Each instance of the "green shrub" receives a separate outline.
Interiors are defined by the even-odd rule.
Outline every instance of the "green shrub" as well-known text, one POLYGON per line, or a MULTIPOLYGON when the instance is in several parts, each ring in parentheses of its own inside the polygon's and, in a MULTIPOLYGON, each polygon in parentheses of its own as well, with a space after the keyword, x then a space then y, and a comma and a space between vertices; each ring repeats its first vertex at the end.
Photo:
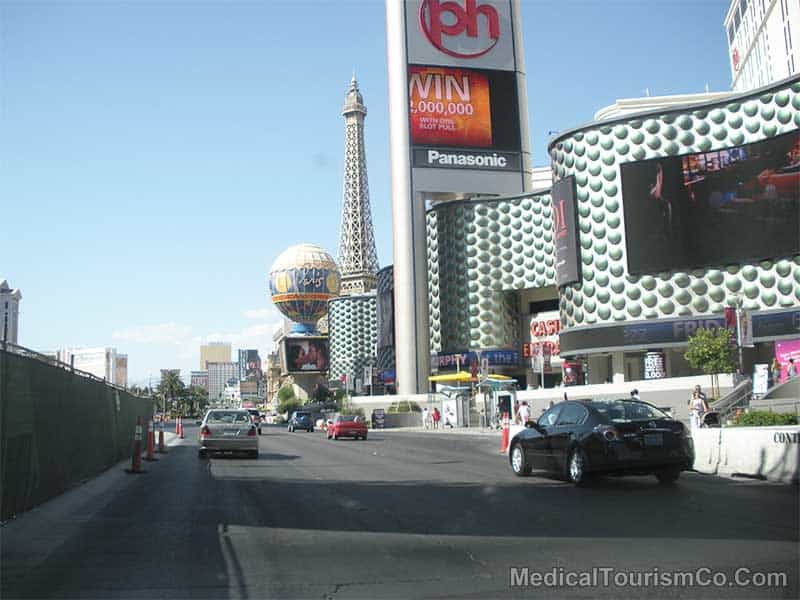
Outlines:
POLYGON ((412 401, 403 400, 393 402, 388 408, 386 412, 389 413, 400 413, 421 412, 421 408, 416 402, 412 401))
POLYGON ((734 419, 733 426, 773 426, 794 425, 798 424, 797 416, 793 414, 781 413, 775 413, 767 411, 752 411, 747 413, 743 413, 734 419))

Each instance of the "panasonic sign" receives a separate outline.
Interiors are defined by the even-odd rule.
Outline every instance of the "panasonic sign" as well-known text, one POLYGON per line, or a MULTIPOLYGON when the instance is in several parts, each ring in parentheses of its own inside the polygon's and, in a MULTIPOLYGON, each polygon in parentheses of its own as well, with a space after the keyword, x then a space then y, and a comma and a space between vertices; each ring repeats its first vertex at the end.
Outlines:
POLYGON ((424 148, 415 148, 413 152, 413 166, 425 168, 449 168, 462 169, 466 168, 482 170, 518 171, 520 167, 520 157, 518 153, 498 152, 489 152, 424 148))

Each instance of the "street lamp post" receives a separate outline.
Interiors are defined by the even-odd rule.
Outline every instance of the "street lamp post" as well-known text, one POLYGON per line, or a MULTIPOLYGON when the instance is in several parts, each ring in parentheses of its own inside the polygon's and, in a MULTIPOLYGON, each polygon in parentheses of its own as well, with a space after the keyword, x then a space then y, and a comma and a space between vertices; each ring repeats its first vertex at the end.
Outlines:
POLYGON ((736 294, 734 297, 734 302, 736 310, 737 345, 738 351, 738 360, 739 374, 744 377, 743 358, 743 354, 742 317, 742 310, 744 302, 742 294, 736 294))

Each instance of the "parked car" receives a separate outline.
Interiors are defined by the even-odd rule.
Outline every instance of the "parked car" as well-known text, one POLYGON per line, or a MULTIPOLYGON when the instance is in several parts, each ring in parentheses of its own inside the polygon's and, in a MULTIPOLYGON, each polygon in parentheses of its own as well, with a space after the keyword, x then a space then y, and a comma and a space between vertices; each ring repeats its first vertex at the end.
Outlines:
POLYGON ((258 458, 258 444, 257 429, 248 411, 244 409, 215 409, 207 412, 203 420, 199 434, 199 443, 200 447, 198 453, 199 458, 205 458, 208 454, 218 452, 243 452, 253 458, 258 458))
POLYGON ((517 476, 528 476, 534 468, 558 474, 577 485, 585 483, 589 477, 596 474, 635 475, 654 474, 661 483, 672 483, 678 479, 682 471, 692 469, 694 461, 694 449, 690 433, 684 425, 649 403, 628 399, 583 402, 567 401, 554 405, 536 421, 527 423, 526 428, 513 437, 509 445, 509 464, 517 476))
POLYGON ((367 439, 367 426, 359 417, 351 415, 339 415, 334 420, 332 424, 327 427, 327 435, 328 439, 337 440, 342 437, 351 437, 355 439, 367 439))
POLYGON ((262 419, 258 410, 256 409, 246 409, 249 414, 251 415, 253 422, 256 426, 258 435, 262 435, 262 419))
POLYGON ((307 411, 294 411, 291 416, 288 423, 288 431, 293 432, 298 429, 302 429, 311 432, 315 431, 311 413, 307 411))

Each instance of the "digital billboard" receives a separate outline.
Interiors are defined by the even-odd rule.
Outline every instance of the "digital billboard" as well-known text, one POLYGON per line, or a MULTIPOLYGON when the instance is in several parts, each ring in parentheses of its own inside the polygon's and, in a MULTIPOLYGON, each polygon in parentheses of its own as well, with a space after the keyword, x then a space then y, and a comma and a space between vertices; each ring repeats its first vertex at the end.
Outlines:
POLYGON ((469 70, 432 67, 409 66, 409 111, 411 126, 411 142, 416 145, 439 145, 461 147, 492 148, 492 131, 489 80, 486 74, 469 70))
POLYGON ((794 131, 767 140, 715 151, 621 164, 622 189, 628 266, 631 275, 757 261, 800 254, 800 133, 794 131))
POLYGON ((287 372, 294 373, 320 372, 328 369, 329 360, 328 339, 323 337, 299 337, 291 338, 287 337, 284 341, 284 348, 287 372))
POLYGON ((575 176, 570 176, 560 180, 553 184, 551 192, 551 198, 553 214, 556 276, 557 285, 561 286, 579 281, 579 275, 578 244, 575 193, 575 176))

